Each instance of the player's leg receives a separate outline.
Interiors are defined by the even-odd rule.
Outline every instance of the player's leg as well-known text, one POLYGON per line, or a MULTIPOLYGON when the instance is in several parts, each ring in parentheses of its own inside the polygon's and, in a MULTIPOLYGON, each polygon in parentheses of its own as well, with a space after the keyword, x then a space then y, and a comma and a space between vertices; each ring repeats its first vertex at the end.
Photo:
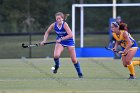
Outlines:
POLYGON ((79 78, 82 78, 83 76, 81 69, 80 64, 77 60, 76 56, 75 47, 71 46, 69 46, 67 47, 70 54, 71 59, 78 74, 79 78))
POLYGON ((140 67, 140 60, 133 60, 132 62, 134 66, 139 65, 140 67))
POLYGON ((134 67, 132 63, 131 62, 128 66, 127 60, 126 62, 127 57, 122 55, 122 59, 124 67, 127 67, 130 73, 130 75, 129 79, 135 79, 134 73, 135 75, 134 68, 134 67))
POLYGON ((139 65, 140 67, 140 60, 133 60, 132 62, 134 66, 139 65))
MULTIPOLYGON (((140 60, 133 60, 132 62, 134 66, 139 65, 140 67, 140 60)), ((138 48, 134 48, 132 49, 137 51, 138 48)))
POLYGON ((129 79, 135 79, 136 78, 135 75, 135 70, 132 62, 132 58, 133 58, 137 50, 130 50, 126 56, 125 63, 126 64, 129 71, 130 71, 130 75, 129 79))
POLYGON ((61 53, 63 50, 64 49, 62 45, 58 43, 56 43, 54 51, 54 56, 55 68, 53 71, 53 73, 57 73, 57 71, 60 65, 59 58, 61 54, 61 53))

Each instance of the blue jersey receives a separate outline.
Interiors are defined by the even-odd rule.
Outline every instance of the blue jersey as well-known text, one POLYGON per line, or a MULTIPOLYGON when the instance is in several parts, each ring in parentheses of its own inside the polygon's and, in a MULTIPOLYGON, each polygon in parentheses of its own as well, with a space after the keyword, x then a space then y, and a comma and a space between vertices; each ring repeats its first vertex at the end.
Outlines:
MULTIPOLYGON (((59 29, 57 22, 55 22, 54 29, 57 35, 57 38, 55 39, 58 39, 62 37, 64 37, 68 35, 65 29, 64 28, 64 23, 65 23, 64 21, 59 29)), ((61 41, 60 44, 62 44, 64 46, 74 46, 74 42, 73 38, 69 38, 69 39, 61 41)))

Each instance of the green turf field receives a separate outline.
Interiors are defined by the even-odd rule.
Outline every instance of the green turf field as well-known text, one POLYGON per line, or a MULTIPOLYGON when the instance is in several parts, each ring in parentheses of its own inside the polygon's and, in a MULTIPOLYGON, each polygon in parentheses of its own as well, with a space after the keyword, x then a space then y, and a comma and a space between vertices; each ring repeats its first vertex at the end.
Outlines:
POLYGON ((60 59, 61 61, 61 67, 58 72, 58 73, 54 75, 51 71, 50 68, 54 65, 53 60, 52 58, 36 59, 30 59, 22 58, 20 59, 0 59, 0 93, 140 93, 140 68, 139 66, 135 67, 137 76, 137 80, 127 80, 129 74, 127 68, 123 67, 120 60, 115 60, 111 58, 78 58, 79 61, 81 65, 82 69, 84 73, 84 77, 83 79, 79 79, 72 64, 70 59, 68 58, 64 58, 60 59))

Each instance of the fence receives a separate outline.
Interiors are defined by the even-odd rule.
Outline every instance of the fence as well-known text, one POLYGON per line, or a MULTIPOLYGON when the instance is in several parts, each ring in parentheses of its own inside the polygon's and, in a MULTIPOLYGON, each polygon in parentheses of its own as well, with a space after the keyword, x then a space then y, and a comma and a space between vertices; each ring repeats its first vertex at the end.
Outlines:
MULTIPOLYGON (((53 57, 54 44, 43 46, 38 47, 34 47, 30 49, 27 48, 25 49, 21 47, 22 43, 29 44, 31 42, 33 44, 41 42, 43 38, 43 33, 34 33, 30 34, 26 33, 27 34, 4 34, 6 35, 2 34, 0 36, 0 58, 20 58, 24 56, 24 57, 39 58, 49 57, 53 57)), ((109 35, 107 34, 85 34, 85 47, 83 48, 104 48, 104 46, 108 46, 109 40, 109 35)), ((78 49, 80 46, 80 37, 77 33, 76 42, 76 48, 78 49)), ((50 41, 54 41, 56 36, 54 35, 56 34, 50 34, 48 40, 50 41)), ((67 49, 65 49, 61 56, 62 57, 69 57, 69 54, 67 53, 67 49)), ((132 35, 137 41, 140 40, 139 34, 132 34, 132 35)), ((90 52, 95 52, 93 51, 92 51, 90 52)), ((81 55, 79 54, 78 54, 76 55, 81 55)))

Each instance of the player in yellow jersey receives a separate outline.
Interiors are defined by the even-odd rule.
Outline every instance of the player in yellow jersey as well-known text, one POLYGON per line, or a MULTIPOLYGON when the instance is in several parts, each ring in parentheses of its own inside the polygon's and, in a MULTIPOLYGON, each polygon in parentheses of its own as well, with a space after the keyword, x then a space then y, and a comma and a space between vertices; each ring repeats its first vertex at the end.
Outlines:
POLYGON ((111 27, 113 34, 114 39, 115 37, 116 42, 115 47, 112 49, 115 51, 118 45, 121 45, 123 49, 124 50, 118 52, 122 54, 122 59, 124 67, 127 67, 130 72, 130 76, 129 79, 134 79, 136 78, 134 66, 139 65, 140 65, 140 61, 132 61, 132 59, 135 55, 138 49, 138 46, 136 42, 128 32, 124 30, 120 30, 119 27, 118 23, 114 22, 111 23, 111 27))

